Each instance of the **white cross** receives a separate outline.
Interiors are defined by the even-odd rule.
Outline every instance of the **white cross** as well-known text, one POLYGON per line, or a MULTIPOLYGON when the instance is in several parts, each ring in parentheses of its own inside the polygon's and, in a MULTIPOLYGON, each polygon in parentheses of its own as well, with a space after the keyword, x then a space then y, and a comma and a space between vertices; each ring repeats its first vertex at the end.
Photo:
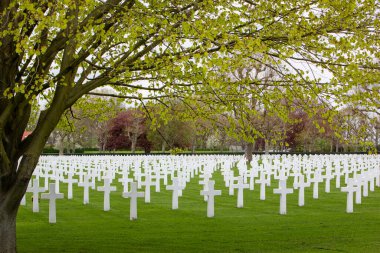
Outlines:
POLYGON ((330 182, 334 177, 335 176, 331 174, 331 168, 327 168, 326 171, 326 175, 325 175, 322 177, 326 180, 325 183, 325 191, 326 193, 330 193, 330 182))
POLYGON ((185 189, 186 185, 186 173, 181 173, 178 175, 179 185, 180 189, 178 193, 178 196, 181 197, 184 189, 185 189))
POLYGON ((227 171, 225 171, 224 174, 225 186, 228 187, 230 186, 230 181, 232 176, 233 178, 233 171, 229 170, 227 171))
POLYGON ((377 172, 375 173, 376 175, 376 181, 375 179, 376 183, 376 186, 379 187, 380 187, 380 168, 376 168, 377 172))
POLYGON ((310 186, 310 182, 306 182, 304 181, 304 177, 302 174, 299 178, 298 182, 295 185, 294 183, 294 187, 297 187, 299 191, 298 200, 298 205, 300 206, 304 206, 304 188, 310 186))
POLYGON ((163 172, 164 185, 167 185, 168 171, 169 170, 164 169, 163 172))
POLYGON ((369 175, 370 179, 369 178, 370 182, 370 190, 372 193, 375 189, 375 170, 373 169, 369 171, 369 175))
POLYGON ((286 209, 286 195, 289 194, 293 193, 293 189, 289 188, 286 188, 286 180, 280 180, 279 183, 279 187, 278 189, 274 189, 274 194, 280 194, 280 214, 286 214, 287 210, 286 209))
POLYGON ((44 171, 44 186, 45 190, 48 190, 49 178, 53 177, 51 176, 53 175, 49 174, 50 170, 47 168, 45 168, 44 171))
POLYGON ((318 188, 320 182, 322 182, 321 175, 320 176, 320 171, 318 170, 319 171, 315 171, 314 176, 313 178, 308 181, 313 183, 313 197, 314 199, 318 199, 319 195, 318 197, 319 190, 319 186, 318 188))
POLYGON ((94 184, 91 182, 89 182, 90 176, 87 174, 85 174, 84 177, 84 179, 82 183, 78 183, 78 186, 83 187, 84 187, 84 193, 83 204, 88 204, 89 202, 89 187, 90 187, 94 184))
POLYGON ((216 190, 214 189, 215 181, 211 180, 209 181, 208 182, 208 190, 204 190, 199 194, 206 196, 207 196, 208 201, 207 208, 207 217, 214 217, 214 196, 217 196, 221 195, 221 190, 216 190))
POLYGON ((252 168, 249 172, 249 179, 250 177, 249 184, 249 188, 250 190, 254 190, 255 178, 258 174, 258 171, 253 169, 252 168))
MULTIPOLYGON (((24 193, 24 195, 21 200, 20 205, 25 206, 26 204, 26 193, 24 193)), ((26 192, 30 192, 30 189, 32 184, 32 180, 29 180, 28 187, 26 188, 26 192)), ((44 189, 45 191, 45 186, 44 189)))
POLYGON ((342 174, 341 172, 340 165, 338 164, 336 165, 335 166, 335 173, 334 173, 336 177, 336 188, 340 188, 341 174, 342 174))
POLYGON ((369 175, 369 173, 367 172, 362 172, 362 174, 360 176, 361 182, 362 180, 363 190, 363 197, 368 197, 368 184, 370 180, 369 175))
POLYGON ((150 176, 148 173, 145 177, 145 182, 141 182, 141 185, 145 186, 145 203, 150 203, 150 194, 151 196, 150 191, 151 193, 150 188, 150 187, 154 185, 150 178, 150 176))
POLYGON ((182 188, 180 186, 178 178, 174 177, 172 181, 173 181, 173 184, 169 186, 166 186, 166 190, 171 190, 173 191, 172 196, 172 208, 173 210, 178 209, 178 194, 180 190, 182 190, 182 188))
POLYGON ((50 183, 52 184, 49 184, 49 193, 43 193, 41 196, 42 199, 49 199, 49 223, 56 223, 56 199, 62 199, 64 198, 64 194, 62 193, 56 193, 56 187, 54 183, 50 183))
POLYGON ((58 193, 60 192, 60 185, 61 173, 62 173, 60 168, 58 167, 55 171, 54 177, 55 179, 55 192, 58 193))
POLYGON ((77 183, 78 181, 77 179, 73 179, 73 174, 72 172, 68 172, 67 174, 68 178, 67 179, 63 179, 63 182, 68 183, 68 193, 67 197, 68 199, 72 199, 73 197, 73 183, 77 183))
POLYGON ((357 204, 361 204, 362 188, 363 183, 360 177, 356 177, 354 180, 354 184, 356 185, 355 203, 357 204))
POLYGON ((116 191, 116 187, 110 185, 110 180, 109 178, 105 178, 104 181, 104 186, 98 187, 97 188, 98 191, 103 191, 104 193, 104 211, 109 211, 110 209, 110 192, 115 191, 116 191))
POLYGON ((43 187, 39 187, 39 181, 38 179, 34 179, 33 182, 33 186, 27 189, 29 190, 26 191, 34 193, 33 194, 33 212, 39 212, 39 193, 45 191, 45 188, 43 187))
POLYGON ((144 193, 142 192, 138 192, 137 190, 138 186, 136 182, 132 182, 131 185, 131 192, 124 192, 122 196, 125 198, 130 198, 130 220, 134 220, 137 219, 137 198, 140 197, 144 197, 144 193))
POLYGON ((260 184, 260 200, 265 200, 266 198, 266 193, 265 195, 266 191, 266 184, 270 183, 269 182, 269 178, 268 180, 265 176, 265 174, 262 170, 260 174, 260 179, 255 181, 259 184, 260 184))
POLYGON ((161 179, 164 179, 164 175, 161 175, 160 171, 158 170, 155 171, 155 177, 154 175, 155 181, 155 190, 156 192, 160 192, 160 187, 161 179))
POLYGON ((136 179, 138 188, 141 188, 141 178, 143 175, 140 169, 141 168, 139 168, 135 170, 134 173, 134 178, 136 179))
POLYGON ((76 174, 78 175, 79 179, 79 183, 83 183, 83 178, 85 174, 86 176, 86 174, 83 170, 83 168, 80 168, 78 172, 76 174))
POLYGON ((123 174, 122 178, 120 178, 119 177, 118 182, 122 183, 123 187, 123 192, 128 192, 128 186, 130 182, 134 182, 133 181, 132 179, 128 177, 128 171, 124 171, 123 174))
POLYGON ((91 174, 90 172, 89 174, 91 178, 91 187, 94 191, 96 188, 96 180, 97 176, 96 172, 92 171, 91 170, 91 174))
POLYGON ((304 177, 303 176, 302 172, 301 174, 300 171, 295 171, 297 172, 292 173, 293 178, 294 176, 293 184, 293 188, 296 189, 298 188, 298 185, 300 177, 304 177))
MULTIPOLYGON (((209 174, 203 174, 205 175, 200 175, 200 177, 203 177, 203 180, 198 182, 200 183, 198 184, 203 185, 203 191, 207 191, 208 189, 208 184, 209 180, 211 177, 211 175, 209 174)), ((204 195, 204 201, 207 201, 207 195, 204 195)))
POLYGON ((237 178, 232 175, 234 174, 231 174, 228 179, 229 179, 229 195, 232 196, 234 195, 234 191, 236 184, 234 182, 236 179, 237 178))
POLYGON ((244 195, 243 197, 244 190, 245 188, 249 188, 249 186, 248 184, 244 184, 243 178, 242 176, 238 176, 238 183, 233 187, 238 189, 237 206, 238 208, 242 208, 244 204, 243 205, 244 195))
POLYGON ((349 179, 346 187, 342 187, 341 190, 343 192, 347 192, 347 201, 346 212, 348 213, 352 213, 353 211, 353 193, 356 192, 357 188, 354 184, 353 179, 349 179))

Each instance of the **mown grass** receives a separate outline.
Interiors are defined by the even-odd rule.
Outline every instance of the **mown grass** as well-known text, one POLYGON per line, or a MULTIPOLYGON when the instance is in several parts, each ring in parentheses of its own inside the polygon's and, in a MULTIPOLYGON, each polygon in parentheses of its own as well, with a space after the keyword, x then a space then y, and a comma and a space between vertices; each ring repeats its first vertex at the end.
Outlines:
MULTIPOLYGON (((138 200, 138 221, 129 221, 129 200, 121 197, 122 186, 117 184, 119 190, 111 195, 111 211, 103 212, 103 197, 102 192, 90 191, 90 205, 82 205, 83 189, 74 187, 74 200, 57 200, 57 224, 48 224, 48 201, 40 200, 40 213, 32 213, 31 194, 27 195, 28 205, 20 207, 17 223, 17 240, 19 252, 92 252, 209 252, 367 252, 380 252, 380 189, 376 188, 375 192, 370 192, 369 197, 363 198, 361 205, 355 205, 353 214, 345 214, 346 194, 336 190, 332 181, 332 193, 324 193, 324 185, 320 183, 319 200, 312 199, 312 188, 306 189, 305 207, 297 207, 298 191, 288 196, 287 215, 279 215, 279 196, 272 193, 278 182, 272 181, 272 187, 267 189, 267 200, 259 201, 259 188, 257 184, 254 191, 244 190, 244 208, 236 209, 236 196, 229 196, 220 175, 218 171, 214 176, 216 189, 222 189, 223 196, 216 196, 215 218, 206 218, 206 205, 199 193, 202 187, 198 182, 198 178, 193 178, 184 191, 179 201, 179 210, 171 210, 171 192, 161 187, 161 192, 156 193, 152 187, 151 204, 145 204, 143 198, 138 200)), ((67 195, 65 185, 61 183, 61 191, 67 195)))

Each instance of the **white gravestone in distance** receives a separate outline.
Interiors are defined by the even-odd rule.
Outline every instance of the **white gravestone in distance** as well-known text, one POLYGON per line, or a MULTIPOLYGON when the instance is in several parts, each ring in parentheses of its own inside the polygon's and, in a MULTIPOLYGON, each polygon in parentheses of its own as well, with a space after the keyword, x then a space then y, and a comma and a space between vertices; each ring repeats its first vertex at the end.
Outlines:
POLYGON ((341 187, 341 191, 343 192, 347 192, 347 201, 346 212, 348 213, 352 213, 353 211, 353 193, 357 191, 357 187, 354 186, 354 182, 353 179, 348 179, 347 186, 345 187, 341 187))
POLYGON ((306 182, 304 181, 304 177, 302 174, 299 178, 298 182, 294 186, 298 188, 299 193, 298 198, 298 206, 304 206, 304 191, 305 187, 309 187, 310 186, 310 182, 306 182))
POLYGON ((214 217, 214 197, 216 196, 220 196, 221 194, 221 190, 216 190, 214 189, 215 181, 211 180, 209 181, 208 182, 208 189, 206 192, 205 190, 201 191, 201 195, 207 196, 208 197, 207 200, 208 204, 207 205, 207 217, 212 218, 210 217, 214 217))
POLYGON ((320 171, 316 171, 313 178, 308 181, 312 183, 313 183, 313 197, 314 199, 318 199, 319 197, 319 183, 322 182, 322 177, 321 179, 320 171))
POLYGON ((56 187, 54 183, 50 183, 52 184, 49 184, 49 193, 43 193, 41 196, 42 199, 49 199, 49 223, 56 223, 56 199, 62 199, 64 198, 64 194, 62 193, 55 193, 56 187))
POLYGON ((325 179, 325 191, 326 193, 330 193, 330 182, 333 178, 334 180, 334 175, 332 175, 331 170, 329 167, 327 170, 326 168, 326 176, 325 174, 323 178, 325 179))
POLYGON ((237 208, 243 208, 244 204, 244 190, 245 188, 249 188, 249 184, 244 184, 244 181, 242 176, 238 176, 238 182, 234 187, 238 189, 237 204, 237 208))
POLYGON ((370 190, 372 193, 375 189, 374 187, 375 185, 375 176, 373 171, 369 173, 370 186, 370 190))
MULTIPOLYGON (((155 192, 160 192, 160 189, 161 179, 165 178, 163 177, 165 176, 161 175, 160 171, 156 171, 154 176, 155 180, 155 192)), ((151 179, 153 176, 154 175, 151 175, 151 179)))
POLYGON ((73 172, 68 172, 67 174, 68 178, 67 179, 63 179, 63 182, 68 183, 68 191, 67 198, 69 199, 73 199, 73 184, 78 182, 78 180, 73 178, 74 174, 73 172))
POLYGON ((363 172, 365 173, 362 173, 360 177, 361 177, 363 188, 363 193, 362 191, 363 197, 368 197, 368 189, 369 177, 367 173, 368 172, 363 172))
POLYGON ((251 169, 249 172, 249 179, 250 177, 249 184, 249 188, 250 190, 254 190, 255 178, 258 174, 257 170, 255 170, 251 169))
POLYGON ((234 191, 236 184, 234 183, 236 179, 236 177, 234 177, 233 175, 228 178, 229 182, 229 195, 232 196, 234 195, 234 191))
POLYGON ((61 173, 59 169, 55 170, 54 179, 55 177, 55 188, 56 186, 55 191, 56 193, 60 193, 60 185, 61 173))
POLYGON ((266 186, 269 182, 269 181, 266 177, 264 172, 261 172, 260 177, 260 179, 255 181, 259 184, 260 184, 260 200, 265 200, 266 198, 266 186))
POLYGON ((109 211, 110 209, 110 194, 112 191, 116 191, 116 187, 110 185, 110 180, 109 178, 105 178, 104 181, 104 186, 98 187, 97 190, 99 191, 103 191, 104 193, 104 211, 109 211))
POLYGON ((360 204, 362 203, 361 199, 362 193, 362 187, 363 183, 359 177, 358 177, 354 179, 354 184, 356 185, 355 202, 356 204, 360 204))
POLYGON ((286 188, 286 180, 280 180, 279 183, 279 187, 278 189, 274 189, 274 194, 280 194, 280 214, 285 215, 287 211, 287 207, 286 202, 287 202, 286 195, 289 194, 293 193, 293 189, 289 188, 286 188))
POLYGON ((380 169, 377 169, 377 172, 375 174, 375 178, 376 186, 379 187, 380 187, 380 169))
POLYGON ((33 193, 33 212, 39 212, 39 193, 45 191, 45 188, 43 187, 39 187, 39 181, 38 179, 34 179, 33 181, 33 185, 32 187, 28 189, 28 191, 33 193))
POLYGON ((141 185, 145 186, 145 203, 150 203, 150 198, 151 194, 150 187, 154 185, 154 184, 151 180, 150 175, 146 175, 145 177, 145 181, 140 183, 142 184, 141 185))
POLYGON ((125 198, 130 198, 130 220, 136 220, 137 218, 137 198, 140 197, 144 197, 145 194, 142 192, 138 192, 138 186, 136 182, 132 182, 131 185, 131 192, 124 192, 122 196, 125 198))
POLYGON ((128 187, 129 189, 128 185, 129 187, 129 183, 133 182, 133 179, 129 178, 128 177, 128 173, 124 172, 126 173, 123 173, 123 177, 118 179, 119 182, 122 183, 123 187, 123 192, 127 192, 129 191, 128 187))
POLYGON ((85 204, 85 205, 89 203, 89 187, 93 185, 93 184, 89 182, 90 178, 90 177, 87 173, 86 175, 85 173, 84 178, 82 183, 78 183, 78 187, 79 186, 84 188, 84 191, 83 204, 85 204))
POLYGON ((50 189, 47 187, 49 187, 48 183, 49 185, 49 178, 51 178, 51 174, 50 176, 49 171, 47 168, 44 172, 44 186, 45 190, 46 190, 50 189))
POLYGON ((336 184, 336 188, 340 188, 341 175, 342 175, 340 167, 340 165, 335 165, 335 174, 334 172, 335 176, 336 184))
MULTIPOLYGON (((25 206, 26 204, 26 193, 22 196, 24 197, 21 199, 20 205, 21 205, 25 206)), ((30 180, 26 191, 27 192, 30 192, 32 180, 30 180)))
MULTIPOLYGON (((203 180, 199 181, 199 184, 203 185, 203 191, 207 191, 208 189, 208 184, 209 180, 211 177, 211 175, 209 174, 204 174, 203 176, 203 180)), ((204 201, 207 201, 207 195, 204 195, 204 201)))
POLYGON ((172 196, 172 208, 173 210, 178 209, 178 194, 181 189, 178 178, 174 177, 172 181, 173 181, 173 184, 168 186, 166 186, 166 190, 171 190, 173 191, 172 196))

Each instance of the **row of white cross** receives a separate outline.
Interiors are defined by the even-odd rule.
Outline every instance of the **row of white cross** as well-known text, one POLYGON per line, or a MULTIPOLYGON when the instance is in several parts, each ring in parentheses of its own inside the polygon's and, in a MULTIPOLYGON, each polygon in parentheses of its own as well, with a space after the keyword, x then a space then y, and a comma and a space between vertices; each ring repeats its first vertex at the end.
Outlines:
MULTIPOLYGON (((341 156, 256 156, 249 167, 241 156, 115 156, 56 157, 50 156, 41 158, 35 172, 35 178, 26 191, 33 193, 33 212, 39 212, 38 195, 48 189, 50 193, 41 195, 41 199, 49 199, 49 222, 56 223, 56 213, 55 200, 63 198, 63 194, 58 192, 60 182, 67 183, 68 187, 67 199, 73 199, 73 183, 84 188, 83 203, 89 204, 89 188, 104 192, 104 211, 110 211, 110 193, 117 188, 111 184, 116 177, 123 186, 122 196, 130 199, 130 220, 137 219, 137 197, 145 197, 145 203, 150 203, 150 186, 154 186, 159 193, 162 179, 167 190, 172 190, 172 209, 178 209, 178 199, 192 178, 199 174, 203 188, 201 194, 207 202, 207 217, 214 217, 214 197, 222 194, 220 190, 214 190, 215 181, 211 180, 214 172, 219 170, 222 174, 230 195, 234 195, 234 189, 237 189, 237 207, 241 209, 244 205, 244 189, 254 190, 255 183, 260 185, 260 200, 266 200, 265 187, 270 186, 272 178, 279 180, 279 188, 273 190, 274 194, 280 194, 280 214, 286 214, 286 195, 293 193, 293 189, 298 189, 298 206, 304 206, 304 189, 313 185, 313 198, 318 198, 318 184, 325 181, 325 192, 330 192, 330 180, 336 179, 336 188, 340 188, 342 192, 347 192, 347 213, 353 212, 353 197, 355 192, 357 205, 361 203, 361 196, 368 196, 368 190, 374 191, 374 185, 380 186, 380 159, 374 155, 345 155, 341 156), (293 178, 293 188, 286 188, 288 178, 293 178), (45 180, 45 187, 39 187, 40 178, 45 180), (97 181, 103 181, 104 185, 96 188, 95 185, 97 181), (345 187, 340 186, 341 178, 344 178, 345 187), (144 192, 137 192, 142 186, 146 186, 144 192), (168 178, 172 180, 172 185, 168 185, 168 178), (56 182, 49 184, 50 180, 56 182)), ((25 205, 25 196, 21 203, 25 205)))

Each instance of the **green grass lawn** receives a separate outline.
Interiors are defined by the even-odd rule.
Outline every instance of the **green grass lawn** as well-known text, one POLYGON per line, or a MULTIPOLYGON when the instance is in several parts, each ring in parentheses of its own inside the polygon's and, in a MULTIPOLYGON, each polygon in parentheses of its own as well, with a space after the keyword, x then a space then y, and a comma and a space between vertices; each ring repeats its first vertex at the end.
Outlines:
MULTIPOLYGON (((236 196, 230 196, 222 181, 220 173, 216 172, 213 177, 217 180, 215 188, 222 189, 222 196, 215 197, 215 218, 206 218, 206 205, 199 193, 202 187, 198 182, 198 178, 194 178, 187 186, 179 200, 179 210, 171 210, 171 191, 166 191, 162 185, 160 193, 156 193, 152 187, 151 204, 145 204, 143 198, 138 200, 138 221, 129 221, 129 200, 121 197, 122 186, 117 183, 118 191, 111 194, 111 211, 103 212, 103 192, 90 191, 90 205, 82 205, 83 189, 74 187, 74 200, 57 200, 57 224, 48 224, 48 200, 40 200, 40 213, 32 213, 31 193, 27 195, 27 206, 20 207, 17 223, 18 252, 92 252, 209 252, 372 252, 380 252, 380 189, 376 187, 375 192, 370 192, 369 197, 362 198, 362 205, 354 205, 354 214, 345 214, 346 194, 335 189, 335 180, 331 185, 332 193, 324 193, 324 185, 320 183, 319 200, 312 199, 312 188, 305 190, 305 207, 297 207, 298 191, 288 196, 287 215, 279 215, 279 195, 273 194, 273 189, 278 183, 272 180, 272 187, 267 189, 267 201, 259 201, 259 185, 255 185, 255 191, 244 190, 244 208, 236 208, 236 196)), ((61 183, 61 191, 67 195, 65 185, 61 183)))

